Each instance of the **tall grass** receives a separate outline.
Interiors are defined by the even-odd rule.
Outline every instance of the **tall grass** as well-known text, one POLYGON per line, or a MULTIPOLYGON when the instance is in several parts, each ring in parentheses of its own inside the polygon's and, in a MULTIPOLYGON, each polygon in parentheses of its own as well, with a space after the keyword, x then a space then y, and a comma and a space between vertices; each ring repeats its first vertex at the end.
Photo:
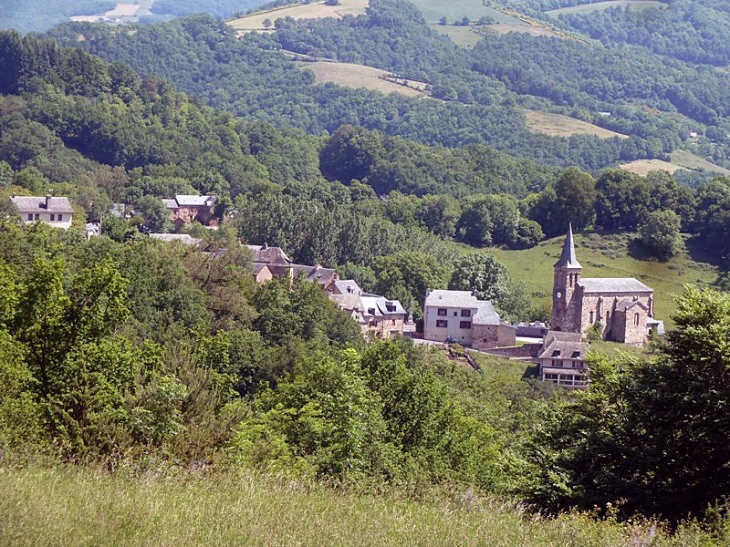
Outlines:
POLYGON ((540 546, 707 545, 709 539, 694 528, 684 528, 674 538, 650 524, 626 526, 569 514, 553 520, 527 516, 518 507, 490 499, 481 499, 467 492, 459 497, 443 497, 425 504, 391 497, 344 493, 321 486, 307 486, 291 480, 240 473, 227 473, 211 476, 185 474, 175 477, 148 474, 141 477, 117 472, 110 475, 79 467, 13 469, 0 471, 0 545, 95 545, 248 545, 285 546, 308 545, 376 546, 439 545, 472 546, 540 546))

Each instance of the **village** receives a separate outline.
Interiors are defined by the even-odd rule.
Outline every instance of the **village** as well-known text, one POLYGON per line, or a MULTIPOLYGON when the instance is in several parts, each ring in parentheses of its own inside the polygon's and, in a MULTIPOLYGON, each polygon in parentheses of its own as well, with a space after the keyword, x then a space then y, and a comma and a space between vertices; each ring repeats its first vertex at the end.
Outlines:
MULTIPOLYGON (((590 382, 586 356, 590 347, 589 338, 642 347, 647 345, 651 337, 664 331, 663 322, 654 318, 654 296, 651 288, 633 278, 583 278, 581 265, 577 259, 572 229, 569 225, 560 257, 554 265, 552 304, 552 318, 549 326, 538 322, 511 324, 501 319, 491 301, 479 299, 473 291, 429 290, 424 294, 422 323, 414 321, 413 312, 398 301, 364 291, 354 279, 341 279, 335 268, 294 263, 281 248, 263 243, 246 245, 252 256, 252 274, 258 285, 277 279, 300 279, 316 283, 338 307, 357 323, 366 339, 385 339, 401 336, 412 337, 415 341, 450 347, 455 344, 469 351, 484 352, 537 365, 537 376, 541 381, 550 382, 566 388, 585 388, 590 382)), ((178 233, 149 233, 150 238, 187 245, 199 245, 201 240, 179 231, 195 222, 212 229, 218 228, 215 196, 176 195, 162 200, 178 233)), ((61 229, 70 228, 74 212, 67 197, 15 197, 11 199, 25 223, 42 222, 61 229)), ((86 237, 101 235, 100 225, 86 224, 86 237)), ((114 208, 119 216, 125 210, 122 206, 114 208)))

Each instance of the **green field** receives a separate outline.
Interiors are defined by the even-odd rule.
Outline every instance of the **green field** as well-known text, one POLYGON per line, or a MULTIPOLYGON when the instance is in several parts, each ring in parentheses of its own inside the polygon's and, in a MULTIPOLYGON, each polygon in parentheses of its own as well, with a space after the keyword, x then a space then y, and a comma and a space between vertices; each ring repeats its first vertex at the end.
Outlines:
MULTIPOLYGON (((679 255, 666 262, 639 260, 628 255, 628 246, 631 235, 624 234, 616 235, 579 234, 575 237, 577 258, 583 267, 583 277, 633 277, 654 289, 656 317, 665 321, 667 327, 673 326, 670 316, 675 310, 674 296, 682 293, 684 284, 709 284, 715 281, 718 274, 717 266, 710 263, 711 258, 698 250, 690 243, 679 255)), ((560 237, 545 241, 530 249, 517 251, 490 249, 496 258, 509 268, 514 278, 524 281, 535 302, 549 302, 552 294, 553 266, 560 254, 564 238, 560 237)))
POLYGON ((481 498, 470 491, 449 493, 424 504, 393 497, 348 494, 319 486, 308 486, 297 481, 237 473, 208 476, 179 470, 176 478, 163 477, 151 472, 140 478, 119 473, 111 476, 82 468, 70 469, 0 469, 0 545, 27 546, 193 546, 232 545, 259 546, 472 546, 493 545, 503 547, 559 546, 564 547, 604 547, 634 545, 676 546, 710 545, 709 538, 695 528, 681 528, 673 538, 651 523, 622 525, 569 514, 552 520, 527 515, 517 505, 493 498, 481 498))
POLYGON ((629 6, 630 9, 639 11, 649 9, 661 8, 666 7, 666 3, 655 0, 610 0, 612 1, 597 2, 588 4, 584 4, 563 8, 548 11, 545 13, 556 17, 562 14, 585 13, 589 13, 600 10, 616 7, 624 7, 629 6))
POLYGON ((655 159, 636 160, 632 162, 621 164, 622 168, 640 175, 644 176, 649 172, 653 170, 665 170, 672 173, 682 168, 690 170, 703 170, 725 175, 730 175, 730 170, 724 168, 716 165, 699 156, 685 150, 677 149, 671 153, 671 162, 655 159))

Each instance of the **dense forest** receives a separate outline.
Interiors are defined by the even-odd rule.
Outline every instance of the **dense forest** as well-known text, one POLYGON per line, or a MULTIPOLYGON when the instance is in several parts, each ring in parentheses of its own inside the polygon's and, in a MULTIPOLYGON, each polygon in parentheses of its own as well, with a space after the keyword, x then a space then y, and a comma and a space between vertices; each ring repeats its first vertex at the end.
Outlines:
MULTIPOLYGON (((416 499, 447 488, 525 502, 545 516, 576 508, 613 521, 645 516, 676 524, 693 517, 712 541, 727 541, 728 433, 730 303, 726 273, 715 288, 688 288, 678 301, 674 330, 644 354, 591 355, 592 386, 583 393, 566 393, 551 385, 480 373, 407 339, 365 341, 357 324, 330 302, 318 287, 301 279, 255 284, 246 243, 279 245, 296 261, 334 266, 365 288, 412 305, 417 318, 426 288, 472 288, 493 301, 505 319, 546 319, 550 311, 533 307, 520 281, 483 249, 492 245, 523 249, 564 231, 569 220, 576 230, 637 233, 637 241, 659 260, 677 251, 680 230, 725 261, 730 253, 730 178, 721 176, 689 187, 663 171, 642 176, 603 167, 621 156, 624 142, 528 136, 523 123, 498 129, 515 139, 490 148, 486 137, 442 142, 425 128, 456 133, 470 127, 484 135, 515 113, 518 80, 480 75, 498 70, 454 56, 449 83, 474 82, 473 107, 456 100, 409 100, 312 84, 312 76, 292 67, 276 49, 282 46, 306 53, 327 32, 320 54, 340 56, 347 44, 375 65, 430 80, 450 57, 448 42, 428 33, 416 47, 443 47, 443 56, 409 67, 368 39, 386 28, 406 31, 419 15, 399 3, 381 1, 364 17, 315 24, 282 22, 278 36, 237 39, 226 25, 204 15, 116 34, 105 28, 71 25, 52 31, 58 41, 78 45, 71 32, 84 31, 83 46, 113 58, 112 62, 37 36, 0 31, 0 291, 0 456, 3 467, 24 466, 42 453, 51 462, 101 464, 106 470, 237 469, 416 499), (148 239, 144 232, 172 229, 162 199, 177 193, 213 193, 220 199, 222 226, 215 232, 196 225, 188 231, 204 241, 195 248, 148 239), (50 194, 70 197, 77 225, 65 231, 20 223, 8 196, 50 194), (357 106, 378 122, 369 124, 346 108, 338 119, 316 106, 319 92, 357 106), (85 239, 82 223, 103 219, 103 236, 85 239), (595 144, 596 155, 618 147, 602 160, 571 161, 595 144), (112 203, 127 203, 130 219, 109 216, 112 203), (442 113, 453 113, 453 129, 440 128, 442 113), (234 81, 243 100, 231 108, 234 81), (268 108, 262 103, 267 85, 273 98, 268 108), (220 110, 205 104, 220 95, 220 110), (185 81, 198 86, 187 96, 185 81)), ((513 40, 535 48, 532 71, 540 64, 540 47, 566 57, 574 45, 541 38, 488 37, 470 53, 486 62, 486 51, 513 40)), ((591 102, 600 92, 569 88, 568 61, 545 56, 571 95, 591 102)), ((658 133, 629 142, 665 146, 658 133)), ((662 81, 642 99, 661 102, 662 81)), ((647 67, 627 55, 627 68, 650 71, 647 67)), ((709 107, 716 79, 704 86, 709 107)), ((683 67, 667 77, 681 83, 683 67)))

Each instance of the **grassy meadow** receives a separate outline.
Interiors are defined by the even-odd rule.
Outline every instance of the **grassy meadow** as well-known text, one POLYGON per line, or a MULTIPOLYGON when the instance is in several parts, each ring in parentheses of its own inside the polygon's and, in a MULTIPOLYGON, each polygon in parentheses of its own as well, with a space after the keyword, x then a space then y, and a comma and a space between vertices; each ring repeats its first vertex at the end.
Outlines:
POLYGON ((610 1, 590 3, 551 10, 547 11, 548 14, 556 17, 562 14, 585 13, 589 13, 600 10, 618 7, 624 8, 628 6, 632 10, 642 11, 643 10, 667 7, 665 3, 657 0, 610 0, 610 1))
POLYGON ((636 160, 628 163, 621 164, 622 168, 639 175, 644 176, 654 170, 664 170, 673 173, 680 169, 696 170, 700 169, 725 175, 729 175, 730 171, 688 151, 678 149, 671 152, 671 162, 655 159, 636 160))
POLYGON ((314 74, 317 83, 331 82, 342 86, 354 88, 364 88, 381 92, 386 94, 395 93, 410 97, 418 97, 424 95, 426 84, 410 80, 400 79, 396 82, 388 71, 362 65, 349 63, 327 62, 317 61, 315 62, 299 62, 298 66, 303 69, 311 70, 314 74))
MULTIPOLYGON (((667 327, 673 326, 670 316, 675 310, 674 296, 682 293, 684 284, 709 284, 715 281, 718 274, 717 266, 712 263, 712 257, 696 248, 692 241, 686 241, 685 246, 679 254, 666 262, 643 260, 630 256, 632 234, 603 235, 595 234, 576 234, 576 255, 583 268, 583 277, 633 277, 654 289, 656 317, 665 321, 667 327)), ((564 236, 544 241, 531 249, 517 251, 498 249, 490 250, 498 260, 508 267, 514 278, 524 281, 534 301, 549 302, 552 294, 553 266, 560 255, 564 236)))
POLYGON ((111 475, 80 467, 72 469, 57 468, 1 469, 0 478, 0 545, 26 546, 145 545, 166 545, 180 547, 199 545, 294 546, 472 546, 483 545, 524 547, 539 546, 611 547, 629 545, 678 546, 709 545, 708 539, 694 527, 680 529, 678 535, 672 538, 652 524, 622 525, 578 515, 565 515, 552 520, 526 515, 520 507, 492 498, 481 498, 470 492, 444 494, 425 502, 408 501, 394 496, 356 495, 320 486, 308 486, 292 480, 233 472, 210 476, 183 472, 173 478, 150 474, 140 477, 117 472, 111 475))
POLYGON ((322 1, 309 4, 295 4, 262 11, 258 11, 245 16, 227 21, 230 26, 241 32, 258 31, 268 29, 264 25, 264 21, 268 19, 273 23, 278 18, 292 17, 296 19, 314 19, 331 17, 340 18, 345 14, 359 15, 364 13, 370 1, 366 0, 340 0, 340 5, 328 6, 322 1))
POLYGON ((544 112, 529 110, 525 110, 526 122, 527 127, 531 132, 546 134, 550 136, 567 137, 576 134, 594 135, 603 138, 609 138, 614 137, 627 138, 627 136, 568 116, 544 112))

